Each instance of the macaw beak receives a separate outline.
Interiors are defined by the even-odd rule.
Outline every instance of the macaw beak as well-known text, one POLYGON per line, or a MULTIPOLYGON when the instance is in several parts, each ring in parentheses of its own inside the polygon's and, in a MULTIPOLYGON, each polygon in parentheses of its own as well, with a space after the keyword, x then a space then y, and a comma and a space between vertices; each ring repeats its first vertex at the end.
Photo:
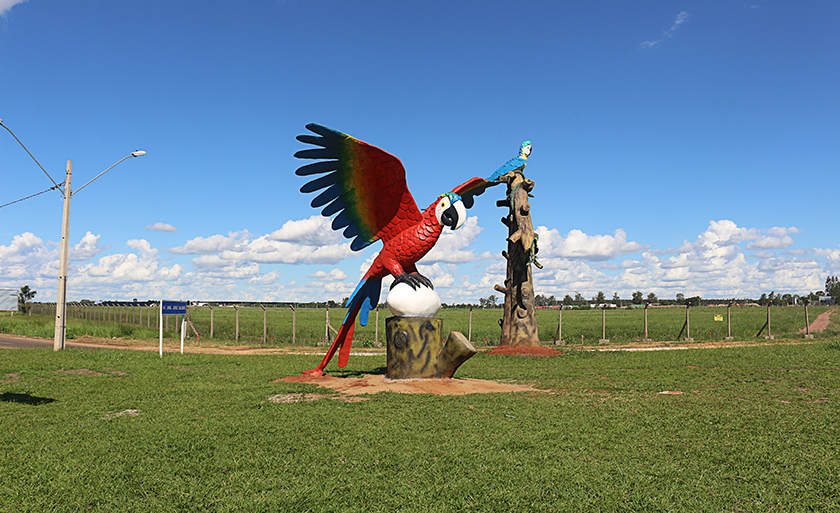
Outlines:
POLYGON ((442 213, 441 221, 444 226, 449 226, 453 230, 460 228, 464 223, 466 219, 466 209, 461 200, 458 200, 442 213))

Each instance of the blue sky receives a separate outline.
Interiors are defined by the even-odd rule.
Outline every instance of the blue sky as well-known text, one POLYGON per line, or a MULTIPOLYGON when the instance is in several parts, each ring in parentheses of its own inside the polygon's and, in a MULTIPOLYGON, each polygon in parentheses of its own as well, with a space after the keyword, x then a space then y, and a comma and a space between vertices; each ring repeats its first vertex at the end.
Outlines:
MULTIPOLYGON (((298 190, 305 180, 294 174, 305 124, 318 121, 398 155, 406 168, 409 187, 421 209, 471 176, 488 176, 530 139, 534 149, 525 173, 537 183, 531 205, 544 269, 534 273, 536 292, 554 296, 647 293, 725 298, 821 290, 828 275, 840 275, 840 238, 835 197, 840 187, 840 91, 840 2, 826 1, 451 2, 257 0, 250 2, 0 0, 0 117, 58 182, 71 159, 76 188, 135 149, 149 154, 127 160, 72 198, 69 299, 182 299, 280 301, 338 300, 349 295, 381 244, 355 254, 298 190)), ((419 269, 434 281, 444 302, 476 302, 503 281, 504 211, 494 205, 504 191, 499 187, 478 198, 465 227, 444 237, 419 269)), ((56 299, 62 196, 53 191, 0 209, 0 287, 32 286, 41 300, 56 299)), ((0 130, 0 205, 45 190, 52 184, 7 131, 0 130)))

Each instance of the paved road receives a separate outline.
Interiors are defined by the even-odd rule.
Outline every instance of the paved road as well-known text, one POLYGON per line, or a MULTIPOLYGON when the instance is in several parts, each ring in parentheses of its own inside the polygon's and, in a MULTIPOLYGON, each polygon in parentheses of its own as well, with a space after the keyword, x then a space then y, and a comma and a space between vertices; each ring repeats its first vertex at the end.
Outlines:
MULTIPOLYGON (((23 337, 11 335, 0 334, 0 348, 53 348, 53 340, 29 337, 23 337)), ((67 342, 65 347, 69 348, 78 347, 83 347, 74 344, 71 342, 67 342)))

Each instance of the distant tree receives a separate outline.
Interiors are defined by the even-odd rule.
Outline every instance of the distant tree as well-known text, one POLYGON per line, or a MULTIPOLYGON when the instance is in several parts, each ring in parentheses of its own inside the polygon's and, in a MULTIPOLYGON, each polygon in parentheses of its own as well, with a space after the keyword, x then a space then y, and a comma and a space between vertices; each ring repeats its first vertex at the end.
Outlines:
POLYGON ((596 304, 604 304, 606 301, 603 291, 599 291, 595 297, 593 297, 593 302, 596 304))
POLYGON ((635 291, 637 292, 633 292, 632 297, 632 301, 631 299, 632 304, 642 304, 643 300, 643 293, 640 291, 635 291))
POLYGON ((548 306, 548 298, 541 294, 539 294, 535 296, 534 301, 534 305, 538 307, 543 307, 548 306))
POLYGON ((691 306, 700 306, 702 305, 702 301, 700 296, 694 296, 685 299, 685 303, 690 305, 691 306))
POLYGON ((840 278, 834 276, 830 276, 826 278, 825 286, 825 290, 826 294, 833 297, 836 303, 840 298, 840 278))
POLYGON ((33 290, 27 285, 22 286, 18 295, 18 308, 21 313, 27 313, 29 309, 29 305, 26 303, 36 296, 37 291, 33 290))
POLYGON ((575 304, 575 300, 568 294, 566 294, 563 299, 563 304, 566 305, 571 305, 575 304))
POLYGON ((650 293, 649 293, 647 297, 647 301, 650 303, 658 303, 659 300, 658 299, 656 295, 652 292, 650 293))
POLYGON ((487 298, 479 298, 479 304, 480 308, 486 309, 488 308, 493 309, 491 308, 496 308, 497 298, 495 295, 491 295, 487 298))
POLYGON ((676 296, 676 304, 685 304, 685 297, 683 293, 677 293, 676 296))

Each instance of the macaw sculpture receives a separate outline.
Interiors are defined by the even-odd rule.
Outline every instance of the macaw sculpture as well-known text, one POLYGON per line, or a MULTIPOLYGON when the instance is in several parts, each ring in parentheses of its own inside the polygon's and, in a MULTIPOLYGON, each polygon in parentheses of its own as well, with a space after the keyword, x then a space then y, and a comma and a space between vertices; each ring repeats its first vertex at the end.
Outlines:
POLYGON ((378 305, 382 278, 390 274, 395 278, 392 288, 399 283, 407 283, 413 290, 423 286, 433 288, 432 282, 417 272, 416 263, 432 249, 446 226, 454 230, 462 226, 466 218, 466 209, 473 205, 474 197, 499 182, 476 177, 441 195, 424 212, 419 210, 406 184, 404 167, 398 158, 374 146, 322 125, 311 123, 305 127, 318 135, 298 135, 297 140, 319 147, 295 152, 296 158, 320 160, 296 169, 299 176, 321 175, 301 187, 301 192, 310 193, 325 189, 310 202, 313 208, 323 207, 321 214, 327 217, 335 216, 331 225, 334 230, 342 230, 345 237, 352 240, 351 250, 360 250, 381 239, 384 246, 348 300, 348 311, 332 345, 319 365, 303 373, 321 376, 335 352, 339 351, 338 366, 344 367, 348 360, 357 315, 362 326, 367 324, 369 311, 378 305))
POLYGON ((499 182, 501 177, 512 171, 520 170, 526 166, 528 157, 531 153, 532 147, 531 141, 526 141, 521 144, 519 155, 509 160, 493 173, 487 180, 495 183, 499 182))

